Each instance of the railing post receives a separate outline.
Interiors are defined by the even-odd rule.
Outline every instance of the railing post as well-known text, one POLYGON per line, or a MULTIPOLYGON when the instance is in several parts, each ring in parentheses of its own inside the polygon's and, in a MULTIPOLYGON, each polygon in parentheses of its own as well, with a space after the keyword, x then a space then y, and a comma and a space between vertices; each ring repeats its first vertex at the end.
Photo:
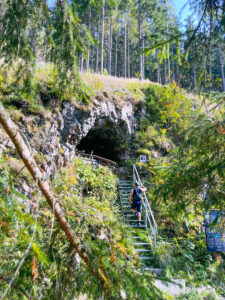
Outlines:
POLYGON ((156 251, 156 242, 157 230, 156 232, 157 229, 155 227, 154 232, 154 248, 156 251))
POLYGON ((145 197, 145 225, 147 230, 148 225, 147 222, 148 222, 147 213, 147 197, 145 197))

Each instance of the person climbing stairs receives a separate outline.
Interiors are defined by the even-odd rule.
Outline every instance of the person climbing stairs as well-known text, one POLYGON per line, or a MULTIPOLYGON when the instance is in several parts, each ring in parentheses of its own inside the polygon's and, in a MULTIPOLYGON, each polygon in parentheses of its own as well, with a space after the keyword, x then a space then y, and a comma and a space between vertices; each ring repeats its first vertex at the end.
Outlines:
MULTIPOLYGON (((152 271, 150 272, 160 273, 162 269, 151 268, 153 258, 154 260, 153 250, 148 241, 148 237, 146 241, 146 239, 149 235, 148 224, 149 223, 145 221, 148 219, 146 213, 147 215, 146 206, 142 214, 143 216, 142 220, 139 225, 137 221, 137 215, 131 212, 131 207, 129 204, 129 199, 130 193, 132 189, 132 179, 120 179, 118 185, 120 202, 121 206, 121 210, 123 217, 125 223, 128 228, 131 241, 134 247, 135 251, 138 255, 143 267, 147 271, 152 271)), ((149 227, 153 229, 153 224, 149 227)), ((145 206, 145 203, 142 204, 145 206)))

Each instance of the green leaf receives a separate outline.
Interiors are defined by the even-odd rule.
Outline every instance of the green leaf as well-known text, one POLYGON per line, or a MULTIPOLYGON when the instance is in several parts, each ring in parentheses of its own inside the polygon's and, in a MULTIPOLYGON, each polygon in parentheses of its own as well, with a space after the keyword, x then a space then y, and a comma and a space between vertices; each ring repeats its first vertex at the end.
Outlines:
POLYGON ((37 256, 40 262, 41 262, 45 265, 47 266, 51 263, 50 262, 48 258, 41 248, 35 243, 33 241, 32 246, 32 248, 34 252, 37 256))

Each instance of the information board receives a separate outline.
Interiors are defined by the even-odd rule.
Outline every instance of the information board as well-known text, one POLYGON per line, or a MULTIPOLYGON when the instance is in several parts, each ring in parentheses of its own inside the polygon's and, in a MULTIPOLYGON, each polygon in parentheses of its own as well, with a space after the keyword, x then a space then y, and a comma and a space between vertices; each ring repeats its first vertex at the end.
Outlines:
POLYGON ((146 155, 140 155, 140 162, 144 163, 148 160, 147 159, 146 155))
POLYGON ((224 211, 214 210, 210 210, 205 213, 205 228, 206 240, 207 250, 211 252, 225 252, 225 228, 224 230, 225 222, 225 213, 224 211))

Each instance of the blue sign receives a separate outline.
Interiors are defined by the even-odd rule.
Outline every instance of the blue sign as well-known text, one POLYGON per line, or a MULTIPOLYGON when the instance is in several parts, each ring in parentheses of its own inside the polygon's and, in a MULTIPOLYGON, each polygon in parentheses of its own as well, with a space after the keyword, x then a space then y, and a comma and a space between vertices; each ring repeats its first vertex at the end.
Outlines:
POLYGON ((212 210, 205 213, 205 228, 206 240, 207 250, 211 252, 225 252, 225 232, 224 228, 225 222, 225 212, 223 211, 216 210, 212 210))

